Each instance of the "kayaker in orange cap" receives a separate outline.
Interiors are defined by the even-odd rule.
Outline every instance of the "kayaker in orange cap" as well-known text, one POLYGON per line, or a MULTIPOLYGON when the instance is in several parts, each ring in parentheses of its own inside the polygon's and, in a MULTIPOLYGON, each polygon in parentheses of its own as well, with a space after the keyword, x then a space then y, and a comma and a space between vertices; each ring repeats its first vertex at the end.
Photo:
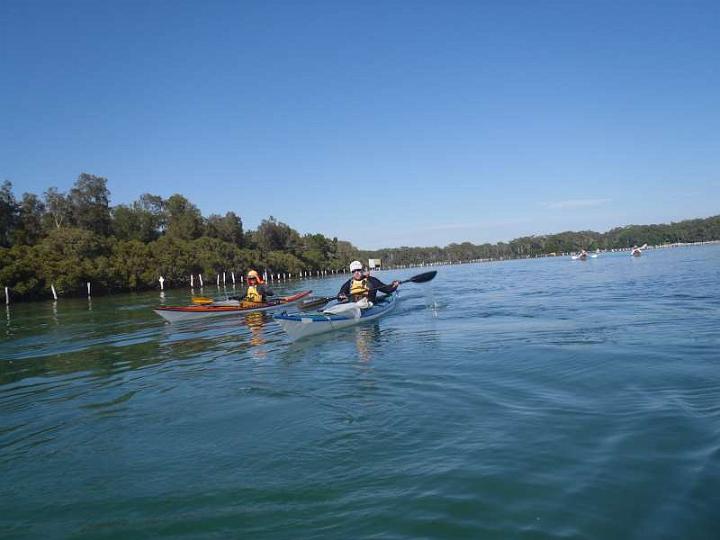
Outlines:
POLYGON ((247 274, 247 287, 244 294, 244 300, 249 302, 262 303, 266 302, 268 296, 274 296, 274 292, 266 286, 262 278, 256 270, 250 270, 247 274))
POLYGON ((338 297, 342 302, 350 299, 355 302, 363 298, 367 298, 370 302, 374 302, 378 291, 389 294, 395 291, 400 283, 397 279, 389 285, 385 284, 378 279, 369 275, 363 271, 363 264, 359 261, 353 261, 350 265, 350 270, 352 273, 352 277, 342 285, 338 297))

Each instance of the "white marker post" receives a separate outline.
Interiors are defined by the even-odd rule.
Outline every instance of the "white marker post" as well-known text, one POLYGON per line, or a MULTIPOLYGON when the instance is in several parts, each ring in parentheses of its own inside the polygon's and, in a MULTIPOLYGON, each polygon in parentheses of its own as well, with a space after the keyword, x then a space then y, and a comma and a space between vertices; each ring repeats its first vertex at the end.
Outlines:
POLYGON ((222 275, 223 279, 223 287, 225 287, 226 283, 226 273, 224 270, 222 275))
POLYGON ((6 305, 9 305, 10 301, 9 294, 9 289, 6 285, 5 290, 6 305))
POLYGON ((91 297, 91 286, 90 282, 87 282, 87 291, 88 297, 91 297))
POLYGON ((218 272, 217 277, 217 286, 219 289, 220 283, 220 275, 218 272))
POLYGON ((54 284, 51 284, 51 290, 55 301, 59 300, 58 299, 57 294, 55 289, 54 284))
POLYGON ((161 276, 160 275, 159 280, 161 291, 165 290, 164 289, 164 283, 165 279, 161 276))
POLYGON ((204 285, 203 284, 202 274, 199 274, 199 280, 201 289, 204 285))
POLYGON ((190 276, 190 280, 191 288, 194 288, 194 276, 192 273, 190 276))
POLYGON ((234 271, 231 271, 231 277, 233 285, 233 288, 236 284, 236 281, 234 271))

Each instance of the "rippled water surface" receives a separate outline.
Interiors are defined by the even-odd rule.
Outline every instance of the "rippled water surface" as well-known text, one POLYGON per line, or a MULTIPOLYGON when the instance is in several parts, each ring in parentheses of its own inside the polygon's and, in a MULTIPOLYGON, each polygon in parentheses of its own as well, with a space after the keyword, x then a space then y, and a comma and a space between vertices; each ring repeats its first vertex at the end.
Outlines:
MULTIPOLYGON (((720 246, 652 250, 636 260, 623 253, 580 262, 562 258, 440 267, 437 280, 425 285, 403 284, 397 311, 375 323, 292 343, 268 316, 226 317, 173 325, 165 323, 149 309, 161 300, 157 293, 10 305, 0 335, 0 537, 5 538, 683 538, 720 538, 720 246)), ((286 283, 281 292, 313 287, 316 294, 334 294, 342 278, 286 283)), ((165 303, 187 303, 190 291, 170 291, 165 303)), ((380 279, 407 278, 422 269, 378 273, 380 279)))

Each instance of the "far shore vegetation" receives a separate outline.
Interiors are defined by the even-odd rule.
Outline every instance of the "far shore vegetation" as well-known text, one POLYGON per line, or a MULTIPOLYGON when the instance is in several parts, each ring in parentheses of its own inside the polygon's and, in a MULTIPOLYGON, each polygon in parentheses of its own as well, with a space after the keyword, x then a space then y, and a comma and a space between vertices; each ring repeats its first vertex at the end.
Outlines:
POLYGON ((183 195, 176 194, 166 199, 146 192, 131 204, 111 206, 107 178, 82 173, 67 194, 51 186, 42 196, 26 192, 18 199, 9 180, 0 185, 0 293, 8 286, 14 299, 49 298, 51 283, 62 295, 78 295, 84 293, 87 282, 91 282, 93 294, 145 290, 158 287, 158 277, 163 275, 169 287, 186 286, 192 275, 202 274, 210 285, 219 273, 233 271, 238 275, 252 268, 262 271, 297 275, 301 272, 343 270, 352 259, 380 258, 384 265, 395 266, 529 257, 589 250, 625 249, 634 245, 700 242, 720 239, 720 216, 656 225, 634 225, 616 228, 604 233, 584 231, 518 238, 506 243, 476 245, 468 242, 440 247, 402 247, 368 251, 359 250, 349 242, 316 234, 301 234, 285 223, 270 217, 253 230, 244 230, 241 217, 230 210, 224 215, 203 216, 197 207, 183 195))

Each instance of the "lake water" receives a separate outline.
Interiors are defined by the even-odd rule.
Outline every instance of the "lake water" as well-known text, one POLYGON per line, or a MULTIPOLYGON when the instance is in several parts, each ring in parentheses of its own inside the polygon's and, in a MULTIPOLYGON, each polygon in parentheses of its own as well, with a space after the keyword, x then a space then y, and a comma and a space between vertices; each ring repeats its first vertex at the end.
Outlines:
MULTIPOLYGON (((438 278, 425 285, 403 284, 397 311, 375 323, 292 343, 268 316, 226 317, 169 325, 149 309, 159 301, 159 292, 9 306, 0 335, 0 538, 553 538, 720 539, 720 245, 648 251, 642 258, 610 253, 584 262, 558 258, 438 267, 438 278)), ((280 292, 312 288, 316 294, 334 294, 342 282, 340 277, 287 283, 280 292)), ((190 291, 169 291, 165 303, 188 303, 190 291)), ((423 269, 377 273, 381 279, 406 278, 423 269)))

